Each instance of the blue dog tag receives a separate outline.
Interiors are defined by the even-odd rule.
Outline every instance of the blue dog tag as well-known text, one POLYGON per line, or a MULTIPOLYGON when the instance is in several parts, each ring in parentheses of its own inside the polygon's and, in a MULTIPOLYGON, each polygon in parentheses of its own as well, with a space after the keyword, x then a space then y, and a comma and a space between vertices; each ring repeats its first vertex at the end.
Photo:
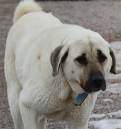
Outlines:
POLYGON ((89 94, 85 92, 81 94, 78 94, 75 99, 75 104, 76 106, 80 106, 84 101, 87 97, 88 95, 89 94))

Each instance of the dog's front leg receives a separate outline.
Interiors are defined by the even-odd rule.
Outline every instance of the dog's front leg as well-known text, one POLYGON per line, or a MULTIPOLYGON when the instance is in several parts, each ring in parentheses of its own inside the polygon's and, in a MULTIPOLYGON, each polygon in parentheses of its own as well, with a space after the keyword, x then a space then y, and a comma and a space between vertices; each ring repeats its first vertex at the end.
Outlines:
POLYGON ((77 119, 77 121, 72 118, 73 119, 69 118, 68 121, 69 119, 68 123, 69 129, 88 129, 88 122, 89 118, 83 118, 83 121, 78 121, 77 119))
POLYGON ((69 124, 69 126, 70 128, 68 129, 88 129, 88 124, 90 115, 94 107, 96 99, 97 99, 97 93, 95 93, 90 95, 89 95, 87 99, 85 101, 81 106, 74 106, 72 111, 69 111, 69 107, 71 106, 68 107, 67 112, 66 120, 69 124))
POLYGON ((28 88, 27 89, 23 89, 21 92, 19 99, 19 106, 22 119, 24 125, 24 129, 37 129, 37 111, 35 110, 34 109, 32 105, 35 105, 31 102, 33 102, 32 96, 32 92, 29 91, 28 88))
POLYGON ((20 99, 19 105, 22 118, 24 126, 25 129, 37 129, 37 115, 36 111, 32 109, 27 107, 23 104, 21 100, 20 99))

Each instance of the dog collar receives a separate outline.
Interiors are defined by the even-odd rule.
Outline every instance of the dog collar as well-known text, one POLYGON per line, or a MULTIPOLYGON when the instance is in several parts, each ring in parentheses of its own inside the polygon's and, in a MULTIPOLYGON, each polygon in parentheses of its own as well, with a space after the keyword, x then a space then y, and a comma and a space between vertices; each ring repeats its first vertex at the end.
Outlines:
POLYGON ((75 102, 74 102, 76 106, 79 106, 84 102, 88 95, 88 93, 84 92, 80 94, 78 94, 75 98, 75 102))
MULTIPOLYGON (((74 100, 74 104, 77 106, 79 106, 84 102, 88 95, 88 93, 84 92, 83 93, 79 93, 79 94, 75 96, 74 100)), ((70 86, 69 82, 66 80, 65 79, 64 85, 67 86, 69 85, 70 86)))

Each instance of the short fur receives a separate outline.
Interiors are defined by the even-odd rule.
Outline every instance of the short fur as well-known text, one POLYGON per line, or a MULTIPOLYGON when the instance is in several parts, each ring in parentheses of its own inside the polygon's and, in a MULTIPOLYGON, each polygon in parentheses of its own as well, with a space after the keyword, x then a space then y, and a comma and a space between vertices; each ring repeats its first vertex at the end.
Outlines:
POLYGON ((97 33, 79 26, 74 25, 64 24, 58 19, 50 13, 43 12, 40 7, 36 3, 29 1, 22 1, 18 6, 15 12, 14 20, 14 24, 11 28, 7 38, 5 57, 5 75, 7 84, 7 88, 8 98, 11 114, 15 125, 15 129, 42 129, 43 125, 38 126, 37 121, 38 113, 40 116, 45 115, 51 117, 56 120, 64 120, 68 122, 70 129, 88 129, 88 122, 90 114, 93 109, 97 96, 97 92, 91 93, 85 101, 79 108, 74 105, 73 97, 74 93, 83 90, 79 85, 83 84, 86 80, 90 71, 91 70, 100 69, 104 73, 109 72, 112 64, 112 60, 109 49, 109 44, 97 33), (78 62, 74 62, 74 59, 78 57, 83 52, 87 53, 87 59, 90 60, 91 58, 90 64, 82 67, 78 62), (96 60, 96 50, 97 48, 103 51, 103 52, 107 57, 107 59, 103 66, 98 63, 94 63, 96 60), (58 52, 54 53, 57 47, 61 48, 58 52), (72 82, 73 79, 77 80, 80 83, 72 82), (55 77, 53 75, 54 69, 56 69, 55 77), (70 84, 67 83, 66 80, 70 80, 70 84), (85 67, 85 70, 82 68, 85 67))

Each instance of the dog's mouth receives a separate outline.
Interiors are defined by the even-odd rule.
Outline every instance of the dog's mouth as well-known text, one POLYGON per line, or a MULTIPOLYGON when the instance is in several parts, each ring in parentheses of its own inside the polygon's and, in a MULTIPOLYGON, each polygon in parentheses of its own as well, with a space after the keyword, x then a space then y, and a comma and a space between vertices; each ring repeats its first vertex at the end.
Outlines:
POLYGON ((105 80, 101 81, 103 82, 97 81, 96 80, 94 84, 90 82, 87 82, 83 88, 85 92, 90 93, 97 92, 101 90, 104 91, 106 90, 106 81, 105 80))
POLYGON ((103 75, 99 70, 98 72, 92 73, 90 74, 89 79, 84 82, 85 81, 83 81, 78 82, 77 80, 78 85, 83 88, 84 91, 88 93, 91 93, 96 92, 101 90, 104 91, 106 90, 106 83, 105 79, 103 75))
POLYGON ((101 84, 103 85, 99 85, 97 82, 97 86, 93 85, 91 85, 90 87, 89 82, 85 84, 85 85, 84 87, 81 83, 80 85, 80 82, 77 82, 78 85, 83 88, 83 91, 82 92, 77 94, 75 98, 74 102, 76 106, 79 106, 85 101, 89 94, 100 91, 100 90, 105 91, 106 89, 106 82, 105 81, 101 84))
POLYGON ((101 91, 99 90, 105 91, 106 89, 106 84, 105 80, 101 83, 103 84, 99 84, 98 81, 96 85, 91 84, 88 82, 87 81, 85 85, 81 84, 78 82, 77 84, 87 93, 91 93, 101 91))
POLYGON ((79 93, 76 95, 74 100, 75 106, 81 106, 81 104, 85 101, 89 94, 99 91, 98 89, 94 90, 89 90, 85 91, 87 90, 83 91, 85 92, 79 93))
POLYGON ((102 77, 99 81, 99 77, 97 82, 97 80, 93 80, 92 82, 89 80, 84 83, 83 81, 77 82, 79 81, 73 81, 69 83, 71 87, 73 92, 75 93, 74 102, 76 106, 79 106, 85 101, 89 94, 100 91, 100 90, 104 90, 102 91, 106 90, 106 83, 104 77, 102 80, 102 77))

